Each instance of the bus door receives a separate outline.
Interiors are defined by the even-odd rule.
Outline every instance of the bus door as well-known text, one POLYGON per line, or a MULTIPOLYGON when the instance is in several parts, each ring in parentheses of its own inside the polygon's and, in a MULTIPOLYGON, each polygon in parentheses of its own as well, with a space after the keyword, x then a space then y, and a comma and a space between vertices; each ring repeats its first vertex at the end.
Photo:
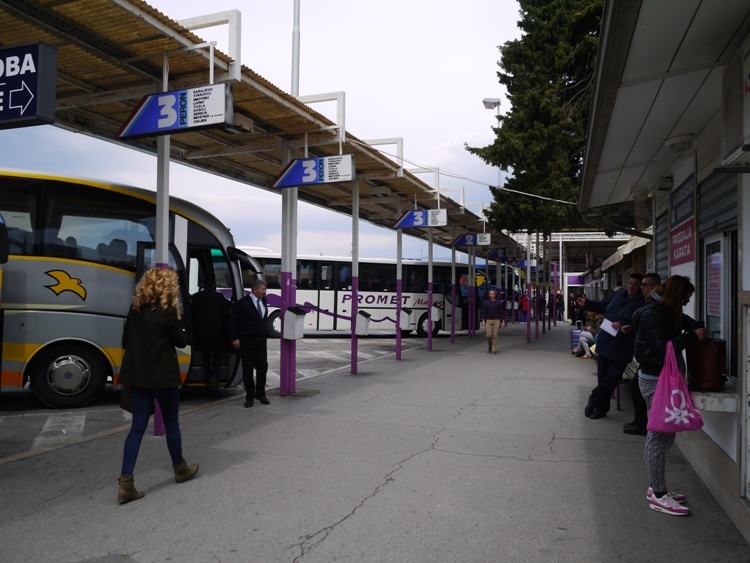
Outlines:
POLYGON ((336 299, 338 279, 336 273, 335 263, 329 262, 324 262, 320 264, 320 276, 318 308, 318 319, 317 330, 323 331, 328 330, 334 330, 336 326, 335 322, 336 308, 336 299))
MULTIPOLYGON (((191 245, 188 250, 187 279, 187 286, 191 296, 203 290, 213 291, 215 288, 226 300, 224 315, 228 313, 231 303, 243 297, 241 289, 238 296, 238 284, 235 280, 236 275, 233 271, 229 259, 238 259, 234 252, 230 258, 219 248, 201 245, 191 245)), ((235 380, 240 362, 239 356, 231 345, 228 333, 228 328, 226 321, 221 328, 223 345, 221 366, 218 380, 238 384, 235 380)), ((191 325, 191 337, 192 350, 191 365, 187 383, 205 383, 208 379, 204 371, 203 356, 200 352, 200 342, 195 339, 196 331, 194 325, 191 325)), ((248 275, 256 276, 261 266, 257 266, 248 271, 248 275)), ((201 322, 192 315, 191 322, 201 322)))
POLYGON ((308 312, 305 316, 304 325, 304 330, 320 330, 318 324, 320 316, 318 312, 319 307, 320 287, 320 263, 316 260, 297 260, 296 289, 296 303, 305 307, 308 312))

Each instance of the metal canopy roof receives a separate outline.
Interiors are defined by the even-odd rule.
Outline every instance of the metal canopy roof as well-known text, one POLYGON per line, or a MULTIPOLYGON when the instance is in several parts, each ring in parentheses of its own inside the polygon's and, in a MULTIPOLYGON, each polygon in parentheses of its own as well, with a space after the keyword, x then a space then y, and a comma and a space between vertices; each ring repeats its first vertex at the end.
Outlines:
MULTIPOLYGON (((747 0, 682 0, 678 3, 661 0, 606 0, 595 80, 595 88, 579 206, 579 210, 595 224, 641 231, 650 223, 650 207, 637 205, 662 184, 677 160, 686 157, 693 148, 690 142, 681 145, 676 141, 694 139, 696 143, 719 137, 723 69, 750 31, 750 6, 747 0)), ((700 147, 702 154, 718 152, 717 147, 700 147)))
MULTIPOLYGON (((57 126, 155 153, 155 138, 124 141, 115 138, 115 134, 143 96, 162 91, 164 53, 168 53, 169 90, 209 84, 209 49, 184 50, 205 41, 142 0, 0 0, 0 45, 8 46, 41 41, 57 47, 57 126)), ((292 158, 302 158, 306 142, 312 157, 339 155, 339 135, 333 122, 242 65, 241 80, 233 84, 235 132, 222 129, 208 129, 176 134, 171 137, 171 160, 279 194, 270 185, 281 171, 284 147, 293 149, 292 158)), ((421 209, 447 208, 449 226, 434 228, 434 242, 448 246, 455 235, 482 231, 481 218, 442 194, 437 200, 434 189, 382 154, 346 131, 341 153, 353 154, 360 187, 360 219, 391 229, 398 217, 399 200, 404 211, 414 208, 415 200, 421 209)), ((300 200, 351 215, 352 211, 351 183, 330 184, 299 187, 300 200)), ((214 58, 215 82, 229 81, 230 58, 217 50, 214 58)), ((519 247, 515 241, 502 233, 492 232, 493 246, 519 247)), ((426 240, 427 230, 403 229, 409 234, 426 240)))

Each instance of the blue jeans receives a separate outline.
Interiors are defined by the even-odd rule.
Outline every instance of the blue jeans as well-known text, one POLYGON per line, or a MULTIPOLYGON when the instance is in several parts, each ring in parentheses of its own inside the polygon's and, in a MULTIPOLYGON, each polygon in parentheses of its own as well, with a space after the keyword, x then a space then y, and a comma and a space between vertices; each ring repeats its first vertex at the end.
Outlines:
POLYGON ((183 461, 181 437, 179 422, 179 387, 160 389, 154 389, 138 387, 131 387, 133 415, 131 428, 125 440, 122 465, 121 475, 132 475, 134 470, 141 443, 153 409, 154 399, 158 401, 162 412, 166 431, 166 439, 167 445, 173 465, 178 465, 183 461))

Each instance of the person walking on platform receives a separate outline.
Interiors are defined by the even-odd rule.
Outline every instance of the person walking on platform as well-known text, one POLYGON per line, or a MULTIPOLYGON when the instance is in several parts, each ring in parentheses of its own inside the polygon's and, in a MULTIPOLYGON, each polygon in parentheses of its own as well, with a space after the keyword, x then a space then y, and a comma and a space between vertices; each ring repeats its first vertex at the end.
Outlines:
MULTIPOLYGON (((675 275, 666 280, 663 286, 656 291, 660 298, 644 309, 640 315, 635 341, 635 357, 640 365, 640 374, 639 381, 642 394, 647 406, 647 414, 650 410, 660 374, 665 362, 667 342, 672 341, 679 369, 684 375, 685 369, 682 351, 692 343, 706 338, 707 330, 699 326, 697 322, 683 313, 683 307, 688 303, 694 292, 695 288, 687 277, 675 275)), ((648 431, 646 441, 644 455, 649 481, 646 497, 652 510, 676 516, 684 516, 690 514, 690 509, 682 504, 686 501, 685 495, 668 491, 665 476, 665 462, 666 454, 674 442, 675 434, 648 431)))
MULTIPOLYGON (((647 411, 646 404, 640 391, 639 378, 637 371, 630 384, 629 387, 634 408, 634 418, 631 422, 623 424, 623 432, 627 434, 647 436, 647 411)), ((654 289, 662 284, 659 274, 653 273, 649 273, 643 276, 641 287, 645 302, 643 307, 639 308, 633 316, 633 324, 637 332, 638 319, 646 307, 655 302, 655 297, 659 298, 658 293, 653 296, 651 295, 654 289)))
POLYGON ((643 296, 641 292, 642 274, 630 274, 627 287, 620 289, 601 301, 587 300, 586 296, 580 297, 579 304, 582 309, 604 313, 604 319, 597 335, 597 376, 598 384, 592 391, 583 414, 593 420, 605 417, 610 408, 611 397, 627 366, 633 358, 634 334, 631 317, 635 311, 643 305, 643 296))
POLYGON ((528 322, 528 315, 530 307, 529 304, 529 299, 525 294, 521 296, 520 305, 520 322, 528 322))
POLYGON ((494 288, 489 291, 489 297, 483 303, 481 318, 481 323, 485 328, 488 345, 488 352, 494 355, 497 354, 499 330, 501 326, 506 324, 502 319, 503 309, 503 303, 497 299, 497 293, 494 288))
POLYGON ((120 384, 129 386, 132 398, 132 416, 131 429, 125 439, 118 497, 118 502, 122 504, 142 498, 145 493, 135 490, 133 475, 139 451, 156 399, 163 415, 168 450, 172 461, 176 483, 182 483, 194 477, 199 468, 198 464, 187 465, 182 453, 182 441, 179 423, 179 392, 182 382, 179 364, 175 349, 185 347, 189 342, 182 323, 178 301, 179 287, 177 274, 171 270, 160 268, 152 268, 145 273, 136 287, 135 296, 124 325, 122 340, 124 355, 119 378, 120 384))
POLYGON ((233 347, 240 350, 243 374, 243 381, 246 395, 244 407, 248 408, 252 407, 255 399, 265 405, 270 403, 266 396, 265 389, 268 366, 267 351, 267 337, 266 324, 268 308, 265 296, 267 286, 265 281, 256 278, 252 285, 250 294, 236 302, 232 309, 229 320, 229 332, 233 347), (253 369, 256 374, 256 382, 253 381, 253 369))

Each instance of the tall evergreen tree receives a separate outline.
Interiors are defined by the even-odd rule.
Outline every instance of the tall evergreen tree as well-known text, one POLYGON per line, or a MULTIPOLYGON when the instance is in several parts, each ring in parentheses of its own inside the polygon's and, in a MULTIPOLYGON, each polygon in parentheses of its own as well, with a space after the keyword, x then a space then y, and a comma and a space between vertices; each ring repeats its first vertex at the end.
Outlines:
POLYGON ((499 82, 506 87, 511 105, 510 110, 498 118, 495 141, 487 147, 465 147, 489 164, 510 172, 503 187, 510 191, 490 187, 494 200, 485 212, 490 223, 495 229, 516 232, 538 231, 546 235, 567 228, 580 217, 576 206, 558 201, 575 203, 578 197, 593 81, 595 60, 604 0, 519 0, 521 18, 518 24, 523 36, 500 47, 499 82), (535 194, 543 199, 522 194, 535 194))

